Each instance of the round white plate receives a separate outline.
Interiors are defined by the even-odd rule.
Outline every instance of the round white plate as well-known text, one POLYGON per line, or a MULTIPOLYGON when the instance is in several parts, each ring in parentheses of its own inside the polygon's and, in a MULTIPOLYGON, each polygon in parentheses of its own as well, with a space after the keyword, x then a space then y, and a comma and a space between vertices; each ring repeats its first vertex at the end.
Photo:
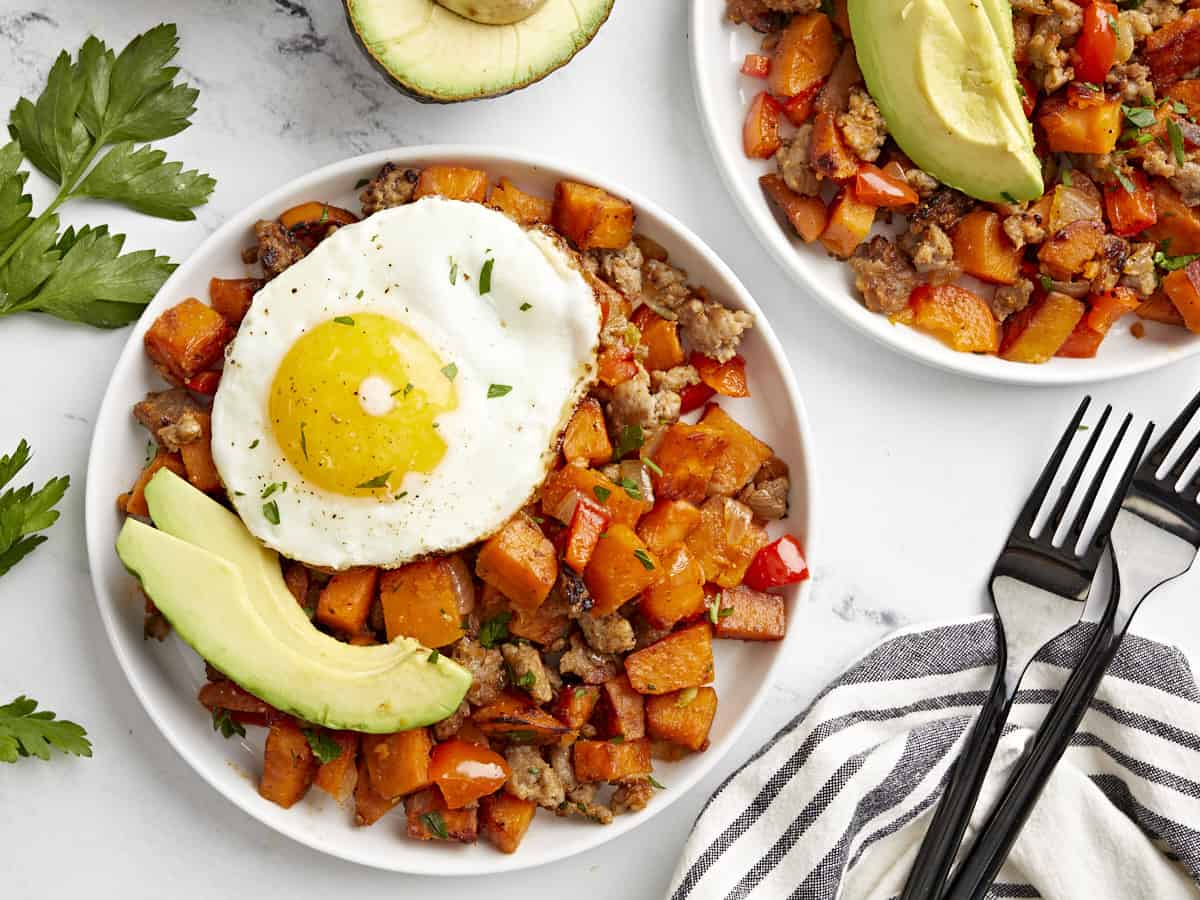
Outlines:
POLYGON ((355 182, 372 177, 386 160, 410 167, 442 161, 486 169, 494 180, 505 174, 524 189, 550 197, 555 182, 563 177, 598 185, 630 199, 637 209, 639 230, 666 246, 674 263, 728 304, 754 312, 758 322, 742 345, 754 397, 722 404, 789 463, 793 479, 790 517, 771 526, 773 536, 789 531, 800 537, 810 555, 815 552, 812 440, 803 407, 782 348, 755 303, 731 271, 698 238, 654 204, 601 177, 532 157, 478 148, 435 146, 373 153, 333 164, 296 180, 246 208, 205 241, 169 279, 132 332, 111 379, 94 434, 87 475, 86 526, 91 571, 99 607, 111 643, 136 695, 167 740, 204 779, 239 807, 276 830, 320 851, 377 868, 429 875, 487 874, 534 866, 587 851, 649 820, 702 778, 728 750, 758 710, 781 657, 795 646, 801 624, 795 621, 809 582, 786 593, 792 620, 787 640, 775 644, 716 642, 716 686, 720 700, 708 751, 673 764, 660 763, 668 785, 642 813, 620 816, 608 828, 540 812, 517 853, 505 856, 482 840, 475 847, 424 843, 403 838, 404 816, 399 808, 370 828, 354 828, 351 809, 339 807, 316 789, 299 806, 287 811, 259 797, 256 789, 264 729, 249 728, 247 741, 221 739, 195 695, 205 679, 201 659, 174 635, 162 644, 142 640, 143 604, 134 582, 115 556, 114 544, 121 522, 114 499, 133 482, 144 460, 148 436, 132 419, 131 408, 147 392, 164 386, 143 352, 143 333, 162 311, 189 296, 206 298, 210 276, 242 276, 241 250, 252 242, 252 224, 305 200, 320 199, 358 211, 355 182))
POLYGON ((805 245, 770 206, 758 184, 759 176, 775 169, 774 160, 749 160, 742 150, 742 127, 750 100, 763 89, 764 81, 742 75, 739 71, 746 53, 761 52, 761 36, 745 25, 736 26, 725 19, 725 0, 691 0, 690 37, 694 90, 704 128, 720 174, 753 231, 794 280, 843 319, 881 343, 931 366, 982 379, 1028 385, 1058 385, 1105 380, 1148 371, 1200 353, 1200 337, 1182 329, 1146 321, 1146 334, 1140 341, 1130 333, 1131 315, 1114 327, 1094 359, 1054 359, 1042 365, 1011 364, 997 357, 954 352, 934 338, 909 327, 890 323, 886 317, 869 311, 860 303, 848 265, 827 255, 820 244, 805 245))

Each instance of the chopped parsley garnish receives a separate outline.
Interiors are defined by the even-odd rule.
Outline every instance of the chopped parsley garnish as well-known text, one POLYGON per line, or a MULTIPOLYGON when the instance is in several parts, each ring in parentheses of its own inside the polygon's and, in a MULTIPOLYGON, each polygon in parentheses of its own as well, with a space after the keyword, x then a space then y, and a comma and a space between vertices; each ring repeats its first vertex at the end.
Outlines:
POLYGON ((615 744, 619 744, 624 743, 625 739, 624 735, 615 735, 610 738, 610 743, 615 744))
POLYGON ((528 671, 520 675, 516 680, 516 684, 523 689, 529 690, 533 688, 536 682, 536 677, 532 671, 528 671))
POLYGON ((1186 163, 1187 159, 1182 131, 1174 118, 1167 118, 1166 128, 1176 164, 1182 166, 1186 163))
POLYGON ((633 555, 641 564, 646 570, 655 570, 655 564, 645 549, 639 548, 634 551, 633 555))
POLYGON ((219 707, 212 710, 212 720, 213 730, 218 732, 227 740, 235 735, 246 737, 246 732, 242 724, 233 719, 227 709, 219 707))
POLYGON ((357 293, 356 295, 356 299, 362 299, 364 295, 364 290, 360 289, 357 293))
POLYGON ((662 469, 652 460, 644 456, 639 459, 645 467, 655 474, 661 477, 664 474, 662 469))
POLYGON ((520 311, 526 311, 532 308, 532 304, 528 302, 523 302, 520 307, 519 306, 520 311))
POLYGON ((450 260, 450 284, 458 284, 458 260, 457 260, 452 256, 446 258, 450 260))
POLYGON ((629 497, 634 500, 642 500, 642 493, 638 484, 632 478, 621 478, 618 483, 629 497))
POLYGON ((442 840, 447 840, 449 836, 444 819, 440 811, 432 810, 421 815, 420 819, 430 833, 436 838, 442 840))
POLYGON ((457 367, 455 363, 450 363, 443 367, 440 371, 448 380, 453 381, 458 373, 457 367))
POLYGON ((1071 172, 1075 167, 1072 163, 1070 157, 1064 153, 1059 155, 1059 166, 1061 170, 1058 177, 1060 181, 1067 187, 1075 187, 1075 179, 1071 172))
POLYGON ((1014 197, 1010 192, 1006 191, 1002 191, 1001 194, 1002 198, 1011 204, 1015 204, 1019 202, 1014 197))
POLYGON ((652 775, 648 775, 647 778, 648 782, 655 788, 659 790, 664 790, 667 788, 663 784, 657 781, 652 775))
POLYGON ((482 624, 479 631, 479 641, 483 647, 490 649, 509 638, 508 624, 512 617, 511 612, 502 612, 482 624))
POLYGON ((484 262, 479 275, 479 295, 485 295, 491 291, 492 276, 494 263, 494 259, 490 258, 484 262))
POLYGON ((318 220, 319 224, 328 221, 329 216, 328 206, 323 205, 321 215, 318 220))
POLYGON ((342 755, 343 748, 325 731, 314 728, 305 728, 303 733, 314 755, 322 765, 337 759, 342 755))
POLYGON ((406 384, 404 388, 398 389, 391 392, 390 396, 394 397, 400 395, 403 397, 407 397, 409 393, 413 390, 414 386, 411 382, 406 384))
POLYGON ((1048 275, 1042 274, 1038 277, 1044 291, 1050 292, 1053 288, 1052 280, 1048 275))
POLYGON ((637 424, 623 426, 614 451, 614 459, 618 460, 630 453, 641 448, 644 443, 644 433, 641 425, 637 424))
POLYGON ((1132 107, 1123 104, 1121 107, 1126 119, 1133 125, 1138 128, 1144 128, 1149 127, 1155 124, 1156 120, 1155 112, 1153 108, 1145 107, 1132 107))
POLYGON ((386 486, 392 474, 391 470, 388 471, 356 486, 356 489, 376 489, 386 486))
POLYGON ((1110 171, 1118 181, 1123 189, 1128 193, 1132 193, 1136 192, 1136 187, 1129 177, 1116 166, 1110 166, 1110 171))
POLYGON ((505 396, 512 391, 512 385, 494 384, 490 384, 487 393, 488 400, 505 396))
POLYGON ((400 492, 399 494, 395 495, 395 499, 398 500, 402 499, 408 495, 408 491, 405 490, 400 492))
POLYGON ((264 488, 261 494, 261 499, 266 499, 270 497, 274 494, 286 490, 287 486, 287 482, 276 482, 270 484, 264 488))
POLYGON ((611 489, 599 485, 594 486, 593 491, 597 499, 601 504, 605 504, 611 493, 611 489))
POLYGON ((1109 13, 1106 18, 1112 31, 1115 32, 1118 30, 1118 24, 1116 18, 1109 13))
POLYGON ((440 658, 440 654, 437 649, 433 649, 430 653, 426 661, 431 664, 436 664, 440 658))
POLYGON ((1200 254, 1189 254, 1174 256, 1166 255, 1169 248, 1169 242, 1164 242, 1161 249, 1154 254, 1153 260, 1155 265, 1164 271, 1170 272, 1185 268, 1191 263, 1200 258, 1200 254))
POLYGON ((675 706, 678 708, 684 708, 688 706, 694 701, 698 694, 698 689, 693 686, 680 691, 676 699, 675 706))
POLYGON ((1171 103, 1172 110, 1178 114, 1186 116, 1190 115, 1189 107, 1181 101, 1176 100, 1171 103))
POLYGON ((259 446, 260 440, 256 439, 249 444, 249 449, 253 450, 259 446))
POLYGON ((272 500, 263 504, 262 509, 263 514, 267 521, 274 525, 280 524, 280 515, 276 501, 272 500))
POLYGON ((306 426, 304 422, 301 422, 300 427, 300 444, 303 455, 306 461, 309 459, 305 430, 306 426))
POLYGON ((527 770, 530 775, 534 777, 539 777, 541 773, 542 769, 535 767, 529 767, 527 770))

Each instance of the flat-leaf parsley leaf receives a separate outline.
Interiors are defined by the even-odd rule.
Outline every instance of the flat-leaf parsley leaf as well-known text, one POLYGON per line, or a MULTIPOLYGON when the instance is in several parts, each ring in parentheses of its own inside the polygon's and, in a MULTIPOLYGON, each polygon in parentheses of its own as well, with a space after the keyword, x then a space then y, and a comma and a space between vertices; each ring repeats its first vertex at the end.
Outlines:
MULTIPOLYGON (((46 540, 46 536, 35 534, 52 526, 60 515, 53 507, 61 500, 69 485, 69 476, 62 476, 50 480, 35 492, 33 483, 17 488, 9 488, 0 495, 0 577, 46 540)), ((31 452, 27 442, 22 440, 12 455, 0 456, 0 488, 4 488, 30 460, 31 452)))
POLYGON ((52 750, 83 757, 91 757, 92 749, 85 730, 76 723, 57 719, 55 713, 47 710, 37 711, 37 701, 20 695, 8 704, 0 707, 0 762, 15 763, 19 758, 32 756, 48 761, 52 750))

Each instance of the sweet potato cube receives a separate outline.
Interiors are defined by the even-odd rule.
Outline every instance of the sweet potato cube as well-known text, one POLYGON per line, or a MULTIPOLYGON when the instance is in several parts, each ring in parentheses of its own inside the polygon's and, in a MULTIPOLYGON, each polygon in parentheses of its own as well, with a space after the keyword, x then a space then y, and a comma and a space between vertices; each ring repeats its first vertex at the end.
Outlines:
POLYGON ((508 629, 511 635, 545 646, 565 637, 570 628, 569 606, 563 600, 552 595, 549 599, 538 607, 532 610, 520 607, 512 607, 513 618, 508 622, 508 629))
POLYGON ((701 508, 700 521, 686 539, 686 546, 701 566, 706 580, 727 588, 740 584, 754 556, 768 541, 765 529, 753 522, 753 514, 746 505, 732 498, 716 496, 709 499, 701 508))
POLYGON ((401 798, 388 798, 381 795, 374 789, 369 773, 365 756, 359 753, 357 780, 354 791, 355 809, 355 824, 360 827, 366 827, 372 825, 395 807, 399 803, 401 798))
POLYGON ((122 495, 121 505, 126 514, 146 518, 150 516, 144 493, 145 488, 149 481, 158 470, 166 468, 183 478, 186 474, 181 456, 159 448, 155 456, 146 466, 139 475, 129 494, 122 495))
POLYGON ((555 228, 570 238, 581 250, 594 249, 622 249, 632 240, 635 215, 632 204, 599 188, 565 180, 556 185, 552 222, 555 228))
POLYGON ((537 707, 529 697, 509 690, 493 703, 477 708, 472 715, 472 720, 482 733, 490 738, 498 738, 513 743, 541 745, 555 743, 570 733, 570 729, 547 712, 537 707))
POLYGON ((599 541, 611 522, 611 514, 596 501, 583 496, 576 502, 570 525, 567 531, 563 559, 566 564, 579 575, 583 573, 599 541))
POLYGON ((703 501, 707 494, 716 466, 726 448, 727 440, 712 428, 676 422, 668 428, 653 459, 662 472, 653 476, 656 497, 668 499, 681 499, 696 503, 703 501))
POLYGON ((1038 122, 1045 133, 1048 149, 1054 152, 1066 152, 1090 154, 1104 154, 1113 151, 1121 131, 1122 117, 1120 98, 1082 107, 1070 105, 1065 99, 1054 97, 1043 102, 1039 107, 1038 122))
POLYGON ((289 808, 306 795, 316 776, 318 765, 307 739, 300 727, 292 720, 286 719, 271 726, 266 741, 262 774, 258 790, 262 797, 284 808, 289 808))
POLYGON ((662 577, 661 563, 630 527, 615 522, 598 543, 584 573, 584 580, 593 600, 592 615, 598 617, 610 614, 662 577))
POLYGON ((802 240, 807 243, 815 242, 824 231, 828 223, 828 210, 820 197, 802 195, 788 188, 782 177, 775 173, 770 173, 759 177, 760 185, 768 197, 782 213, 802 240))
POLYGON ((758 469, 774 454, 770 446, 759 440, 724 411, 720 406, 710 403, 706 408, 700 424, 714 431, 724 439, 725 445, 718 458, 707 490, 709 494, 731 495, 741 490, 754 476, 758 469))
POLYGON ((521 225, 527 226, 549 222, 552 214, 552 204, 550 200, 526 193, 518 188, 506 177, 502 177, 498 185, 492 188, 487 205, 504 213, 521 225))
POLYGON ((1059 292, 1051 292, 1039 301, 1035 302, 1007 321, 1000 355, 1006 360, 1033 364, 1042 363, 1051 358, 1065 342, 1085 313, 1086 308, 1082 302, 1059 292))
POLYGON ((443 165, 431 165, 421 171, 414 193, 414 199, 419 199, 432 194, 455 200, 483 203, 487 195, 488 185, 488 177, 486 172, 469 168, 443 165))
POLYGON ((364 734, 362 738, 362 749, 373 788, 380 795, 386 798, 394 798, 409 794, 431 785, 430 760, 433 745, 427 728, 419 728, 391 734, 364 734))
POLYGON ((533 820, 537 807, 533 800, 523 800, 503 791, 481 799, 479 809, 480 829, 484 837, 501 851, 510 854, 516 851, 533 820))
POLYGON ((310 228, 319 230, 322 234, 326 232, 329 225, 342 225, 351 224, 358 221, 358 217, 348 210, 319 201, 307 201, 285 210, 279 217, 280 224, 293 234, 310 228))
POLYGON ((471 585, 469 573, 461 558, 454 556, 419 561, 382 573, 379 590, 388 641, 400 636, 412 637, 425 646, 435 648, 447 646, 462 637, 462 612, 459 606, 459 591, 462 585, 471 585))
MULTIPOLYGON (((843 182, 854 177, 858 170, 857 159, 849 149, 837 125, 833 111, 820 111, 814 116, 810 150, 811 166, 820 176, 838 182, 843 182)), ((833 227, 835 218, 841 223, 837 233, 841 237, 836 241, 830 240, 835 246, 826 245, 831 252, 848 256, 857 242, 845 251, 850 232, 865 235, 863 228, 868 209, 871 222, 874 217, 874 208, 858 202, 852 190, 844 190, 831 209, 826 234, 833 227)), ((825 233, 821 239, 825 243, 825 233)), ((865 226, 869 230, 870 222, 865 226)))
POLYGON ((930 333, 952 349, 961 352, 993 353, 999 348, 1000 334, 998 322, 985 300, 970 290, 953 285, 920 285, 913 293, 910 299, 914 327, 930 333))
POLYGON ((558 694, 551 706, 551 714, 572 731, 578 731, 590 720, 600 698, 600 693, 597 687, 589 685, 566 685, 558 694))
POLYGON ((1038 259, 1052 278, 1067 280, 1083 271, 1085 265, 1102 251, 1105 234, 1103 222, 1092 220, 1079 220, 1070 223, 1045 241, 1038 250, 1038 259))
POLYGON ((592 740, 579 740, 573 746, 573 762, 577 779, 583 783, 602 782, 615 782, 632 777, 648 775, 653 771, 649 742, 645 737, 637 740, 618 743, 592 740))
POLYGON ((651 552, 661 557, 672 547, 683 542, 694 527, 699 523, 700 511, 694 504, 684 500, 669 500, 663 499, 657 501, 652 509, 638 523, 637 532, 651 552))
POLYGON ((985 210, 975 210, 962 218, 955 226, 952 232, 955 260, 966 273, 987 282, 998 284, 1014 284, 1018 278, 1022 251, 1015 247, 1003 231, 999 214, 985 210))
POLYGON ((406 798, 405 805, 408 837, 419 840, 447 840, 462 843, 474 843, 478 834, 478 808, 450 810, 438 789, 429 787, 406 798))
POLYGON ((518 514, 497 533, 486 541, 477 558, 476 573, 479 578, 495 587, 516 606, 534 609, 543 602, 557 579, 558 573, 557 555, 553 546, 534 522, 525 514, 518 514))
POLYGON ((1147 237, 1160 244, 1169 240, 1170 252, 1175 255, 1190 254, 1200 252, 1200 212, 1184 203, 1179 192, 1163 179, 1153 178, 1150 183, 1158 218, 1155 224, 1145 230, 1147 237))
POLYGON ((769 82, 771 93, 778 97, 793 97, 816 85, 828 76, 838 56, 838 43, 835 38, 830 18, 820 11, 793 16, 776 43, 771 63, 769 82))
POLYGON ((683 364, 686 358, 678 334, 678 322, 661 317, 647 306, 642 305, 634 315, 633 324, 639 329, 641 336, 640 344, 646 348, 646 355, 642 361, 645 368, 650 371, 666 370, 683 364))
POLYGON ((1162 279, 1162 288, 1180 314, 1186 327, 1191 331, 1200 333, 1200 269, 1200 260, 1195 260, 1184 268, 1169 273, 1162 279))
POLYGON ((1135 312, 1138 317, 1144 319, 1181 327, 1185 326, 1184 319, 1175 306, 1161 289, 1140 303, 1135 312))
POLYGON ((315 617, 318 622, 332 629, 350 635, 362 632, 375 597, 379 579, 379 569, 372 567, 360 567, 335 574, 322 590, 319 596, 315 617))
POLYGON ((645 698, 633 689, 627 676, 623 674, 605 683, 601 687, 603 733, 605 737, 619 737, 625 740, 635 740, 645 736, 645 698))
POLYGON ((649 623, 658 628, 670 628, 680 621, 687 621, 702 616, 705 611, 704 573, 699 563, 683 544, 677 544, 661 556, 664 575, 660 580, 648 586, 643 590, 639 603, 640 610, 649 623))
POLYGON ((1200 9, 1191 9, 1180 18, 1166 24, 1152 32, 1145 41, 1143 52, 1148 63, 1156 86, 1161 89, 1172 84, 1200 65, 1200 9))
POLYGON ((858 246, 867 238, 874 222, 876 207, 863 203, 856 198, 852 191, 847 190, 842 192, 832 205, 825 229, 820 236, 820 241, 831 254, 843 259, 850 257, 858 246))
POLYGON ((576 465, 567 465, 553 472, 543 485, 541 507, 544 514, 569 526, 578 497, 585 497, 599 503, 612 516, 612 522, 634 527, 651 505, 644 500, 632 497, 629 493, 597 471, 576 465))
POLYGON ((222 679, 208 682, 199 689, 197 700, 211 712, 224 710, 232 714, 235 721, 244 722, 264 723, 268 715, 278 716, 278 711, 264 701, 256 697, 232 681, 222 679))
POLYGON ((348 800, 355 790, 358 777, 358 753, 360 736, 355 731, 326 732, 326 737, 338 745, 341 751, 338 756, 320 765, 315 778, 315 786, 329 794, 340 804, 348 800))
POLYGON ((602 409, 596 399, 589 397, 583 401, 572 416, 564 433, 562 448, 563 455, 570 464, 579 461, 592 465, 606 463, 611 459, 613 450, 608 434, 602 409))
POLYGON ((196 412, 195 416, 201 428, 201 435, 196 439, 180 446, 180 453, 189 482, 198 489, 205 492, 212 492, 221 489, 222 483, 212 455, 211 444, 211 415, 206 412, 196 412))
POLYGON ((181 384, 211 366, 219 360, 234 334, 233 330, 220 313, 195 298, 188 298, 160 315, 145 333, 144 346, 149 357, 169 380, 181 384))
POLYGON ((691 687, 698 687, 711 681, 714 676, 711 627, 706 620, 670 634, 651 645, 629 655, 625 661, 626 672, 634 689, 643 694, 664 694, 691 687))
POLYGON ((652 739, 668 741, 695 751, 707 749, 709 732, 717 710, 717 694, 711 687, 700 687, 646 698, 646 721, 647 733, 652 739))
POLYGON ((211 306, 232 325, 237 326, 242 321, 252 302, 254 295, 266 283, 260 278, 245 278, 225 279, 214 277, 209 282, 209 294, 211 306))
POLYGON ((716 637, 737 640, 768 641, 780 640, 784 637, 786 629, 786 617, 784 599, 778 595, 755 590, 743 584, 721 592, 714 600, 718 610, 717 621, 714 627, 716 637))

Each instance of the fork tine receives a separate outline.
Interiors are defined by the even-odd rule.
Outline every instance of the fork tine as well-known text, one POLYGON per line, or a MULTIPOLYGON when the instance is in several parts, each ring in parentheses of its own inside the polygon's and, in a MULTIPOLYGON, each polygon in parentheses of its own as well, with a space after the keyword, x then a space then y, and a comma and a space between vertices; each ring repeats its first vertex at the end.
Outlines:
POLYGON ((1091 396, 1087 395, 1082 401, 1049 459, 1016 521, 1012 532, 1013 536, 1027 537, 1031 534, 1036 518, 1063 459, 1091 402, 1091 396))
POLYGON ((1100 489, 1132 421, 1133 417, 1131 412, 1124 419, 1101 464, 1095 473, 1076 515, 1067 532, 1064 548, 1069 552, 1073 552, 1084 529, 1100 489))
POLYGON ((1090 547, 1083 557, 1084 566, 1093 571, 1098 567, 1100 559, 1108 543, 1111 531, 1131 483, 1139 468, 1139 462, 1146 450, 1154 431, 1154 422, 1147 425, 1099 523, 1090 547))
POLYGON ((1107 405, 1098 422, 1092 429, 1092 433, 1082 453, 1078 459, 1067 481, 1062 488, 1046 526, 1046 534, 1052 539, 1057 532, 1086 467, 1112 412, 1112 405, 1107 405))
POLYGON ((1200 432, 1198 432, 1189 443, 1187 447, 1167 472, 1166 479, 1172 487, 1181 479, 1185 471, 1191 463, 1200 449, 1200 432))
POLYGON ((1156 478, 1158 471, 1189 422, 1200 408, 1200 393, 1197 394, 1183 411, 1172 423, 1164 433, 1149 454, 1144 463, 1149 477, 1156 478))

